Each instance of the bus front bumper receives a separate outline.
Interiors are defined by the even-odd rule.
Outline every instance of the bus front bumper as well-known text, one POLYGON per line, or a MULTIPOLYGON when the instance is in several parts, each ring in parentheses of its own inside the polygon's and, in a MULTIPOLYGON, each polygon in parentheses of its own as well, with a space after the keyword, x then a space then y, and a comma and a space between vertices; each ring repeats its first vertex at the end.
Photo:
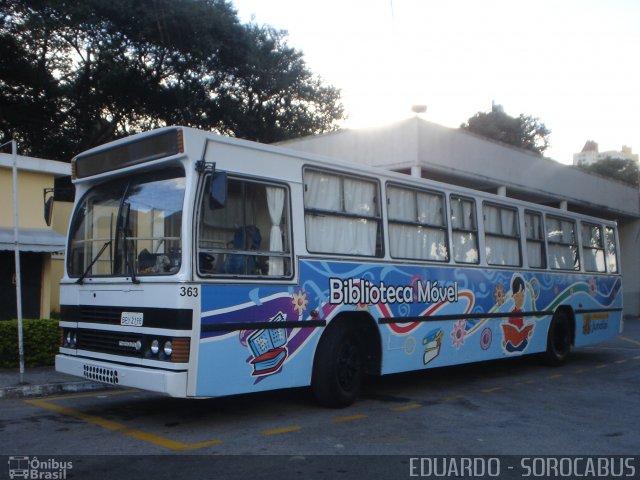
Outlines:
POLYGON ((97 360, 70 356, 63 354, 57 354, 55 360, 55 367, 56 371, 111 385, 137 388, 165 394, 175 397, 186 398, 187 386, 187 372, 179 372, 101 362, 97 360))

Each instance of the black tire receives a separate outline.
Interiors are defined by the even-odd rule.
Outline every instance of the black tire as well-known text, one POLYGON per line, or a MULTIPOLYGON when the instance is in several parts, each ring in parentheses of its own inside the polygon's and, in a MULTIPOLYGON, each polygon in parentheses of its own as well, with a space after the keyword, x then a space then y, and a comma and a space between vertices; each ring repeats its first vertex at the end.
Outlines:
POLYGON ((314 395, 319 404, 333 408, 342 408, 353 404, 360 393, 364 379, 364 347, 355 329, 343 321, 330 325, 324 333, 318 345, 314 361, 311 384, 314 395))
POLYGON ((571 319, 565 312, 557 311, 553 317, 549 328, 547 342, 547 348, 542 357, 543 363, 550 366, 558 366, 565 363, 570 353, 573 341, 573 331, 571 319))

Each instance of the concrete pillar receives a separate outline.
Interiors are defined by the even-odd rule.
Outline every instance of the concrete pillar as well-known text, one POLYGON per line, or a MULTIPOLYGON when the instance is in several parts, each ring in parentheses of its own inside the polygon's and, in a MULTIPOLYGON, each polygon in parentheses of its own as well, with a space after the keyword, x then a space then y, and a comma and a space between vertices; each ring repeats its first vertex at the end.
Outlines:
POLYGON ((568 202, 566 200, 562 200, 564 201, 561 201, 558 208, 559 208, 563 210, 568 210, 568 202))
POLYGON ((640 316, 640 257, 638 254, 638 240, 640 237, 640 220, 621 223, 618 226, 619 240, 620 244, 619 263, 623 277, 623 305, 625 317, 636 317, 640 316))
POLYGON ((497 189, 497 195, 506 197, 507 195, 507 187, 505 186, 499 186, 497 189))
POLYGON ((419 165, 415 165, 411 167, 411 176, 414 177, 418 178, 422 178, 422 169, 419 165))

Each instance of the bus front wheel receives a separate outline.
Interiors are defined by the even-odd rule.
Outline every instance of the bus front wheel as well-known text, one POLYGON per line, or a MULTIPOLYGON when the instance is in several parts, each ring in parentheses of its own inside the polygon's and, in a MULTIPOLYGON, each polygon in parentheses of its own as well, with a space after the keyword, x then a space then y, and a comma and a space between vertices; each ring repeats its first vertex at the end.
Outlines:
POLYGON ((311 385, 315 398, 321 405, 334 408, 341 408, 351 405, 357 398, 362 387, 364 376, 364 347, 354 328, 344 321, 340 321, 334 325, 330 325, 324 333, 318 345, 314 361, 311 385))
POLYGON ((547 347, 542 357, 544 363, 551 366, 558 366, 564 364, 570 353, 572 344, 572 326, 570 317, 566 312, 558 311, 553 317, 549 328, 547 342, 547 347))

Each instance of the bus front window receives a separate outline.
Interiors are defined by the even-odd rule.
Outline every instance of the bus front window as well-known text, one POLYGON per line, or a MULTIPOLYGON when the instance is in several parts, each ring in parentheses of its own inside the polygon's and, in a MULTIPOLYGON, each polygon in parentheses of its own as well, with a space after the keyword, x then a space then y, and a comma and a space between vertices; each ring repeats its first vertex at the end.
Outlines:
POLYGON ((72 223, 68 256, 68 269, 70 277, 80 277, 150 275, 164 275, 176 273, 181 267, 181 226, 185 184, 183 169, 168 169, 159 172, 109 181, 95 187, 88 191, 78 205, 72 223))

